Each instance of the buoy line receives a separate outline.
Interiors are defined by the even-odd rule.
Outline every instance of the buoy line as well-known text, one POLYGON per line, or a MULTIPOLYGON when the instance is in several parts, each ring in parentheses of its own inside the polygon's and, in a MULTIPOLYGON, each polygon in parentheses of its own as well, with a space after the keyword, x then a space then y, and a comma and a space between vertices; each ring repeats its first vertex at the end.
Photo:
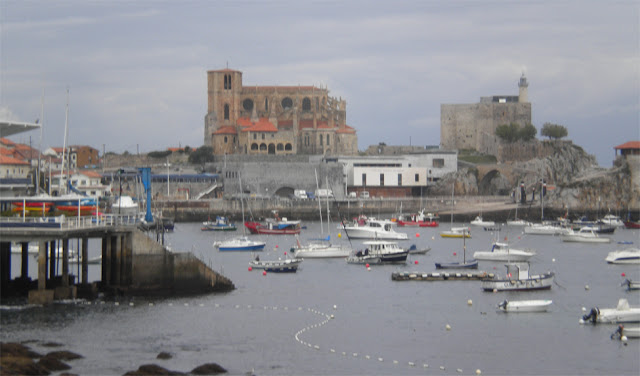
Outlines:
MULTIPOLYGON (((250 304, 245 306, 237 304, 229 305, 223 305, 215 302, 213 308, 226 308, 234 310, 243 309, 256 309, 266 311, 268 310, 275 311, 281 310, 286 311, 305 311, 323 317, 322 321, 311 324, 297 331, 294 335, 294 339, 301 345, 316 351, 324 350, 321 346, 306 341, 302 339, 302 335, 314 329, 320 328, 327 324, 336 317, 332 314, 328 314, 317 310, 313 308, 307 308, 299 307, 295 308, 272 306, 254 306, 250 304)), ((334 348, 329 348, 328 353, 346 358, 352 358, 391 364, 395 366, 403 365, 409 368, 416 368, 421 367, 425 370, 430 369, 430 364, 423 362, 408 361, 402 362, 396 359, 389 361, 388 358, 355 352, 339 351, 334 348)), ((80 299, 65 302, 77 305, 105 305, 109 302, 103 301, 94 302, 80 299)), ((127 303, 125 302, 114 301, 112 305, 126 308, 136 306, 135 302, 131 301, 127 303)), ((182 307, 212 307, 202 303, 197 304, 183 303, 182 307)), ((444 365, 440 365, 438 375, 449 370, 444 365)), ((454 368, 455 374, 463 374, 465 371, 461 368, 454 368)), ((179 307, 179 304, 170 303, 165 304, 170 307, 179 307)), ((477 368, 473 373, 476 375, 481 375, 482 371, 477 368)), ((150 301, 147 305, 151 307, 158 305, 150 301)), ((451 330, 450 324, 446 324, 446 330, 451 330)), ((338 309, 334 304, 333 309, 338 309)), ((431 368, 435 371, 437 368, 431 368)))

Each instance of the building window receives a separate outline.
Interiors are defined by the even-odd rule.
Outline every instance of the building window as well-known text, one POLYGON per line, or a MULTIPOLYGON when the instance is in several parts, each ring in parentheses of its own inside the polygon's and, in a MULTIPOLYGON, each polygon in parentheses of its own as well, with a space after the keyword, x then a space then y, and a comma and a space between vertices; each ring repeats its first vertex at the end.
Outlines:
POLYGON ((253 104, 254 106, 253 100, 249 99, 245 99, 243 102, 243 108, 247 111, 252 111, 253 109, 253 104))
POLYGON ((284 145, 282 143, 278 143, 277 146, 277 151, 283 151, 284 149, 284 145))
POLYGON ((226 144, 228 140, 226 135, 224 138, 224 143, 226 144))
POLYGON ((266 151, 267 149, 267 145, 265 143, 261 143, 260 146, 260 151, 266 151))
POLYGON ((284 98, 283 98, 281 103, 284 110, 294 107, 293 106, 293 102, 291 98, 290 97, 286 97, 284 98))
POLYGON ((288 143, 285 146, 285 151, 292 151, 292 144, 288 143))
POLYGON ((224 89, 226 90, 230 90, 232 87, 231 76, 230 74, 226 74, 225 76, 224 74, 224 89))
POLYGON ((253 151, 257 151, 258 149, 258 144, 256 143, 252 143, 251 146, 251 150, 253 151))
POLYGON ((224 120, 229 120, 229 106, 230 105, 226 104, 224 106, 224 120))
POLYGON ((402 186, 402 174, 398 174, 398 186, 402 186))
POLYGON ((419 174, 415 174, 415 179, 414 177, 415 181, 415 182, 419 182, 419 174))
POLYGON ((322 146, 323 146, 323 139, 322 135, 320 135, 319 140, 319 145, 322 146))
POLYGON ((268 103, 269 105, 268 101, 268 98, 265 98, 264 107, 265 107, 265 111, 269 112, 268 111, 268 106, 269 108, 268 103))
POLYGON ((326 136, 326 145, 329 146, 330 144, 330 136, 328 133, 326 136))
POLYGON ((310 111, 311 109, 311 100, 307 97, 306 96, 303 100, 302 105, 302 111, 310 111))
POLYGON ((384 174, 380 174, 380 186, 384 186, 384 174))
POLYGON ((444 167, 444 159, 440 158, 435 158, 437 159, 433 159, 433 167, 437 167, 440 168, 444 167))
POLYGON ((366 176, 367 175, 363 173, 362 176, 362 185, 365 186, 367 185, 366 176))
POLYGON ((257 135, 255 132, 253 135, 253 139, 256 140, 257 139, 257 135))
POLYGON ((264 141, 265 138, 265 136, 264 132, 261 136, 261 137, 264 141))

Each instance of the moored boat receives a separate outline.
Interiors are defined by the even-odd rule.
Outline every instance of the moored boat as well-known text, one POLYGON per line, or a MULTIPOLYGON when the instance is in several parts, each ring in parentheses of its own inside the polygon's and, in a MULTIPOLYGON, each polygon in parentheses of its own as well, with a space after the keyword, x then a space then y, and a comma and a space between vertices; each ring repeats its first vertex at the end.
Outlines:
POLYGON ((244 236, 227 240, 215 242, 213 245, 221 251, 261 251, 265 248, 266 243, 262 241, 253 241, 244 236))
POLYGON ((440 236, 444 238, 471 238, 471 231, 466 227, 453 227, 449 230, 441 231, 440 236))
POLYGON ((624 340, 626 336, 626 338, 640 338, 640 327, 636 326, 627 326, 620 324, 615 332, 611 335, 611 339, 617 339, 624 340))
POLYGON ((537 275, 529 275, 529 263, 519 262, 516 263, 509 263, 505 265, 507 269, 507 274, 505 278, 486 279, 482 281, 482 285, 481 286, 484 291, 518 291, 531 290, 550 289, 553 283, 555 273, 549 272, 537 275))
POLYGON ((406 261, 409 251, 402 248, 395 242, 379 240, 377 241, 370 241, 362 242, 366 249, 353 252, 347 259, 347 263, 362 264, 400 263, 406 263, 406 261))
POLYGON ((484 220, 482 216, 478 215, 480 216, 476 216, 476 218, 470 222, 471 225, 480 226, 482 227, 487 226, 487 227, 491 226, 495 226, 495 222, 494 221, 490 221, 484 220))
POLYGON ((524 227, 524 233, 532 235, 559 235, 568 233, 570 229, 555 225, 547 224, 534 223, 528 225, 524 227))
POLYGON ((597 222, 603 224, 619 227, 620 227, 624 226, 624 222, 621 219, 621 218, 615 215, 611 214, 606 214, 603 218, 598 220, 597 222))
POLYGON ((216 220, 214 221, 209 220, 202 223, 201 231, 235 231, 237 228, 235 224, 229 222, 228 218, 223 216, 216 216, 216 220))
POLYGON ((588 314, 584 315, 580 321, 580 323, 621 323, 640 322, 640 308, 630 306, 627 299, 621 298, 619 300, 616 308, 600 308, 596 307, 592 308, 588 314))
POLYGON ((623 286, 626 285, 628 290, 640 290, 640 282, 638 281, 634 281, 627 279, 622 283, 623 286))
POLYGON ((515 301, 505 300, 498 304, 498 308, 502 311, 507 312, 545 312, 552 303, 552 300, 525 300, 515 301))
POLYGON ((607 263, 616 264, 640 264, 640 248, 629 248, 631 249, 619 250, 613 251, 609 253, 605 259, 607 263))
POLYGON ((528 261, 535 253, 534 251, 517 249, 513 249, 506 243, 498 242, 494 242, 490 251, 478 251, 473 254, 474 259, 484 261, 506 261, 510 262, 521 261, 528 261))
POLYGON ((288 220, 286 217, 282 218, 279 217, 277 211, 273 210, 274 218, 267 219, 265 223, 254 222, 248 221, 244 223, 245 227, 253 234, 282 235, 290 235, 299 234, 301 231, 301 220, 288 220))
POLYGON ((640 229, 640 221, 633 221, 629 220, 624 222, 624 226, 629 229, 640 229))
POLYGON ((404 240, 408 239, 407 233, 397 232, 393 229, 393 225, 392 221, 369 218, 362 224, 353 223, 355 224, 343 226, 348 237, 352 239, 369 239, 392 240, 404 240))
POLYGON ((611 243, 611 238, 599 236, 592 227, 583 227, 578 231, 576 231, 569 229, 567 233, 563 234, 560 236, 563 242, 572 242, 595 243, 611 243))
POLYGON ((400 216, 396 221, 397 225, 401 227, 437 227, 439 224, 439 216, 432 213, 425 214, 423 208, 418 214, 414 214, 409 216, 400 216))
POLYGON ((258 257, 249 262, 249 266, 253 269, 262 269, 268 272, 285 273, 295 273, 303 260, 301 259, 270 260, 261 261, 258 257))

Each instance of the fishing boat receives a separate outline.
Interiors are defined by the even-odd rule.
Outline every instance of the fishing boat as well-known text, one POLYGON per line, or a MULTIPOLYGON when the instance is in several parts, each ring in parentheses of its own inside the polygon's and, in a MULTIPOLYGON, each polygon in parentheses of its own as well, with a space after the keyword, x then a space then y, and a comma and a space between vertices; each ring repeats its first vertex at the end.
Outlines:
POLYGON ((546 312, 548 308, 552 303, 552 300, 529 300, 511 301, 506 299, 498 304, 498 308, 502 311, 507 312, 514 312, 518 313, 523 312, 546 312))
POLYGON ((640 290, 640 282, 638 281, 634 281, 627 279, 622 283, 622 286, 626 285, 627 286, 627 290, 640 290))
POLYGON ((403 227, 439 227, 439 216, 435 215, 432 213, 424 213, 424 209, 417 214, 415 214, 408 216, 400 215, 396 221, 398 226, 403 227))
POLYGON ((409 251, 400 247, 397 242, 377 240, 378 241, 368 241, 362 242, 366 249, 353 252, 347 259, 347 263, 358 264, 406 263, 406 262, 409 251))
POLYGON ((257 256, 249 262, 249 267, 253 269, 262 269, 267 272, 284 273, 295 273, 303 259, 292 259, 288 258, 284 260, 266 260, 264 261, 259 259, 259 256, 257 256))
POLYGON ((640 229, 640 221, 633 221, 629 220, 624 222, 624 226, 629 229, 640 229))
POLYGON ((624 222, 622 221, 620 217, 612 214, 607 214, 602 218, 597 221, 599 223, 608 225, 613 226, 620 227, 624 226, 624 222))
POLYGON ((214 221, 209 220, 202 223, 201 231, 236 231, 237 229, 235 224, 229 222, 228 218, 223 216, 216 216, 216 220, 214 221))
POLYGON ((413 244, 408 248, 409 254, 425 254, 431 250, 431 248, 430 247, 422 248, 417 248, 416 244, 413 244))
POLYGON ((640 264, 640 248, 630 248, 623 250, 618 250, 610 252, 605 259, 606 263, 615 264, 640 264))
POLYGON ((140 210, 138 203, 134 201, 132 197, 127 195, 121 195, 112 203, 111 208, 111 212, 115 214, 124 215, 135 215, 139 214, 140 210))
POLYGON ((407 240, 409 236, 405 233, 397 232, 393 229, 393 222, 386 220, 380 220, 373 218, 367 218, 362 225, 356 223, 344 226, 344 229, 347 235, 350 239, 368 239, 391 240, 407 240))
POLYGON ((485 291, 522 291, 531 290, 550 289, 553 283, 555 273, 551 272, 547 272, 543 274, 533 275, 529 275, 529 263, 520 262, 510 263, 505 265, 507 269, 507 274, 505 278, 497 277, 493 279, 486 279, 481 282, 481 288, 485 291))
POLYGON ((528 261, 532 256, 536 254, 535 251, 516 249, 511 248, 508 243, 498 242, 494 242, 490 251, 478 251, 473 254, 474 259, 484 261, 505 261, 509 262, 528 261))
POLYGON ((489 227, 490 226, 495 226, 495 222, 494 221, 490 221, 484 220, 482 216, 479 215, 475 217, 475 219, 470 222, 471 225, 484 227, 485 226, 489 227))
POLYGON ((597 234, 593 228, 589 227, 582 227, 579 231, 575 231, 569 228, 568 231, 560 236, 563 242, 571 242, 594 243, 611 243, 611 238, 606 237, 602 237, 597 234))
POLYGON ((463 236, 463 262, 436 263, 435 264, 436 269, 478 269, 478 260, 473 259, 468 262, 466 260, 466 238, 467 237, 463 236))
POLYGON ((301 231, 301 220, 288 220, 286 217, 280 218, 277 211, 273 210, 274 218, 268 218, 265 223, 254 222, 250 221, 244 222, 246 228, 253 234, 282 235, 290 235, 299 234, 301 231))
POLYGON ((599 323, 625 323, 640 322, 640 308, 636 307, 630 307, 627 299, 621 298, 616 308, 600 308, 596 307, 591 309, 588 314, 584 315, 580 321, 580 323, 590 323, 594 324, 599 323))
POLYGON ((552 224, 538 223, 534 223, 528 225, 524 227, 524 233, 531 235, 559 235, 568 233, 570 230, 569 228, 565 228, 557 225, 552 224))

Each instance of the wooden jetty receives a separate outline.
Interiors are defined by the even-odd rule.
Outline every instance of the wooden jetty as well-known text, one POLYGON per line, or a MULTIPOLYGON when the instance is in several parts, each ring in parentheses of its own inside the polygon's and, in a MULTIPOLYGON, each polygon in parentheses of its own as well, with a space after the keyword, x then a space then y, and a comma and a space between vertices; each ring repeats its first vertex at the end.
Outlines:
POLYGON ((480 281, 490 279, 494 279, 495 275, 492 273, 488 273, 483 271, 479 272, 428 272, 430 273, 422 272, 393 272, 390 278, 394 281, 480 281))

